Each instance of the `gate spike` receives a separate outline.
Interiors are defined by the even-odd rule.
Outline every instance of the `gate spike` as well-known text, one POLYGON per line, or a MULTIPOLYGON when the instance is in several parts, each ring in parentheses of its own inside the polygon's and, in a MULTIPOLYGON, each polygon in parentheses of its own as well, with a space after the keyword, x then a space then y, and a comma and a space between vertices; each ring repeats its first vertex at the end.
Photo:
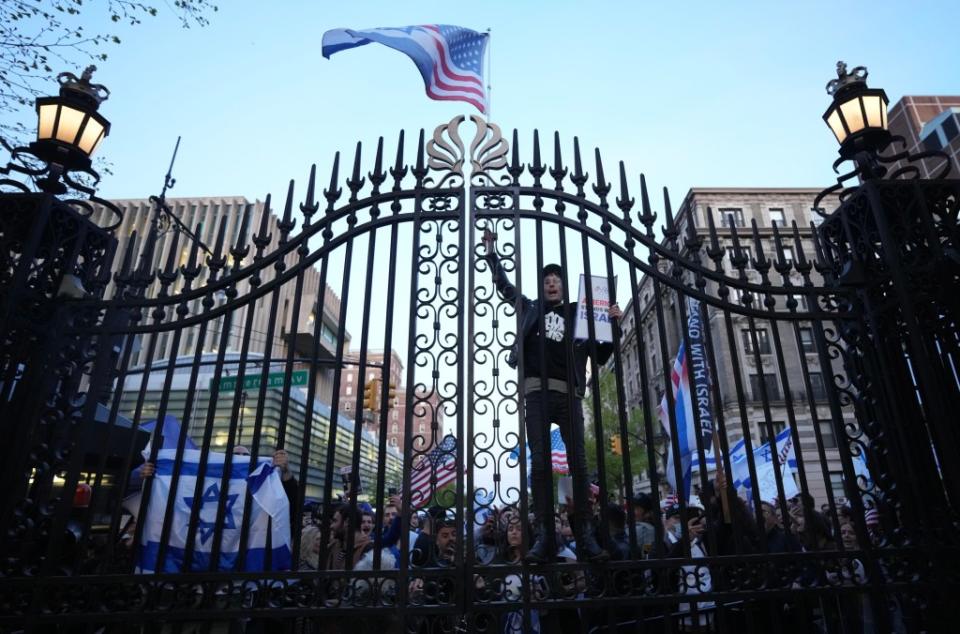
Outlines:
POLYGON ((647 237, 653 238, 653 227, 658 215, 652 212, 645 178, 645 176, 642 172, 640 175, 641 193, 641 214, 639 219, 646 228, 647 237))
POLYGON ((223 254, 225 240, 227 215, 223 215, 221 219, 220 225, 218 229, 214 254, 208 257, 208 267, 215 273, 224 267, 226 263, 226 259, 223 254))
POLYGON ((567 176, 567 171, 563 166, 560 141, 559 132, 554 132, 554 151, 555 155, 554 166, 550 171, 551 176, 555 179, 556 184, 554 188, 558 191, 563 191, 562 180, 567 176))
POLYGON ((231 250, 231 254, 234 259, 234 270, 239 270, 242 265, 242 260, 249 254, 249 248, 247 245, 247 232, 249 228, 250 214, 248 209, 244 209, 240 228, 235 245, 231 250))
MULTIPOLYGON (((188 290, 192 287, 192 282, 202 270, 198 264, 199 242, 194 240, 192 244, 190 254, 187 263, 180 268, 185 280, 184 290, 188 290)), ((198 223, 195 234, 199 236, 202 229, 202 223, 198 223)))
POLYGON ((342 193, 342 189, 338 188, 340 152, 336 151, 330 179, 329 188, 324 190, 323 193, 328 203, 326 210, 327 215, 333 212, 335 203, 340 197, 342 193))
POLYGON ((784 277, 787 284, 789 284, 789 273, 792 267, 790 263, 786 262, 784 255, 784 251, 783 240, 779 230, 778 225, 773 223, 774 245, 777 258, 773 265, 780 275, 784 277))
POLYGON ((827 263, 825 251, 818 232, 815 225, 811 221, 810 225, 815 251, 815 259, 813 265, 820 274, 827 278, 828 276, 833 277, 833 271, 831 266, 827 263))
POLYGON ((383 148, 383 138, 381 135, 378 139, 377 147, 375 157, 375 163, 373 171, 367 174, 373 186, 373 194, 379 194, 381 185, 385 180, 387 175, 383 170, 382 166, 383 148))
POLYGON ((584 195, 583 186, 588 179, 588 175, 583 172, 582 168, 579 144, 579 140, 576 135, 574 138, 574 173, 571 179, 577 187, 577 195, 581 197, 584 195))
POLYGON ((765 283, 768 283, 768 273, 770 268, 770 264, 765 255, 763 244, 760 238, 758 226, 756 218, 751 218, 751 225, 752 237, 754 242, 755 254, 753 265, 754 269, 760 273, 765 283))
POLYGON ((812 266, 805 254, 805 249, 801 240, 798 226, 795 220, 792 223, 792 230, 795 249, 795 257, 794 266, 805 278, 810 271, 812 266))
POLYGON ((725 251, 720 245, 715 223, 712 207, 708 206, 706 210, 706 214, 710 239, 710 246, 707 251, 707 255, 713 260, 718 271, 722 268, 722 261, 725 251))
POLYGON ((365 179, 361 177, 361 172, 360 168, 362 149, 362 143, 358 141, 356 145, 353 169, 351 177, 346 183, 351 193, 349 200, 351 202, 356 202, 358 198, 358 193, 365 183, 365 179))
POLYGON ((158 297, 168 297, 168 287, 176 280, 177 274, 176 260, 179 243, 179 231, 174 231, 168 251, 166 260, 163 271, 157 274, 160 281, 160 288, 158 293, 158 297))
POLYGON ((304 216, 304 227, 309 226, 311 217, 318 211, 319 205, 315 199, 316 164, 314 162, 311 166, 308 182, 305 202, 300 205, 300 209, 304 216))
POLYGON ((734 252, 734 256, 731 260, 731 264, 739 271, 741 277, 745 277, 744 269, 748 263, 748 259, 744 253, 741 244, 735 221, 730 225, 731 233, 731 239, 733 243, 734 252))
MULTIPOLYGON (((699 252, 703 244, 703 239, 697 232, 694 223, 693 215, 695 210, 688 208, 687 220, 685 227, 685 235, 684 242, 685 246, 688 250, 691 261, 699 262, 699 252)), ((698 271, 697 275, 699 283, 701 276, 698 271)))
POLYGON ((620 195, 616 200, 618 207, 624 213, 624 219, 627 224, 631 224, 630 212, 635 203, 635 199, 630 198, 629 191, 628 182, 625 169, 625 163, 621 160, 619 164, 620 190, 620 195))
POLYGON ((281 222, 277 225, 280 231, 280 244, 286 244, 289 234, 296 225, 292 218, 292 210, 294 190, 294 181, 292 178, 288 184, 288 189, 284 207, 284 211, 281 222))
POLYGON ((427 171, 424 165, 424 129, 421 128, 419 132, 416 165, 413 171, 413 173, 417 180, 417 186, 418 188, 422 187, 423 180, 427 173, 427 171))
POLYGON ((508 172, 511 176, 513 180, 512 183, 515 186, 519 185, 519 178, 522 173, 523 169, 519 159, 518 138, 518 131, 514 127, 512 135, 511 162, 508 172))
POLYGON ((672 211, 668 189, 663 186, 663 193, 665 209, 666 226, 664 228, 664 237, 672 244, 674 249, 677 249, 676 240, 679 234, 676 228, 672 211))
POLYGON ((592 188, 594 192, 600 199, 600 204, 602 209, 608 209, 607 197, 611 189, 611 184, 605 180, 605 176, 602 163, 601 154, 599 148, 595 148, 595 161, 597 173, 596 179, 596 183, 592 188))
POLYGON ((537 129, 535 129, 533 139, 533 164, 528 167, 531 174, 534 178, 534 187, 540 187, 540 180, 545 171, 544 165, 542 164, 540 148, 539 133, 537 129))
POLYGON ((257 248, 254 260, 260 260, 263 256, 263 251, 269 244, 272 238, 272 234, 268 233, 269 229, 269 221, 271 214, 271 202, 272 198, 271 194, 267 194, 264 204, 259 228, 257 234, 253 237, 253 241, 257 248))
POLYGON ((404 130, 401 130, 399 134, 395 164, 393 168, 389 171, 394 180, 393 191, 401 191, 401 183, 407 172, 407 168, 404 163, 404 130))

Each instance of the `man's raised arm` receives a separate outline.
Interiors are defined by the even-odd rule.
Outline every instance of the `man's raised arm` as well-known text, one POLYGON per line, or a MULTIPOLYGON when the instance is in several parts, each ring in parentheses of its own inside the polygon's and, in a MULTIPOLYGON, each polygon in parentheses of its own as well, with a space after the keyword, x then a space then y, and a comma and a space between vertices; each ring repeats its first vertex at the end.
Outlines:
POLYGON ((505 270, 501 264, 496 251, 496 234, 492 233, 489 229, 485 229, 483 237, 483 244, 485 248, 485 252, 484 257, 488 263, 493 276, 493 280, 497 290, 503 299, 508 302, 513 302, 517 296, 516 288, 510 281, 505 270))

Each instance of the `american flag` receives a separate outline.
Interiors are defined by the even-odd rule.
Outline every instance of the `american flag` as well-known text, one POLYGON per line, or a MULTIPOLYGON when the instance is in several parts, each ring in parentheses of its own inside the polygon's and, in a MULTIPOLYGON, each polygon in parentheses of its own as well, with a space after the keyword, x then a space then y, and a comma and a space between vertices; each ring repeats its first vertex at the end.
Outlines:
MULTIPOLYGON (((666 479, 675 492, 683 490, 685 497, 689 498, 690 492, 692 465, 692 458, 696 453, 693 408, 688 377, 687 360, 684 343, 681 342, 671 375, 671 381, 675 404, 674 412, 677 440, 680 453, 680 468, 683 480, 681 484, 676 482, 675 459, 672 442, 669 443, 668 461, 666 467, 666 479)), ((665 434, 669 437, 673 437, 666 392, 658 408, 658 415, 665 434)))
POLYGON ((333 29, 324 33, 322 43, 322 54, 326 58, 337 52, 375 42, 379 43, 404 53, 414 61, 424 80, 427 95, 432 99, 462 101, 472 104, 482 113, 488 111, 485 84, 483 77, 483 60, 489 35, 458 26, 430 24, 395 28, 380 28, 363 30, 333 29))
POLYGON ((426 504, 433 496, 435 492, 448 483, 455 480, 458 474, 456 453, 457 449, 457 439, 451 435, 446 435, 440 444, 421 457, 411 472, 411 503, 414 508, 418 508, 426 504))
MULTIPOLYGON (((569 473, 569 469, 567 459, 567 451, 558 426, 551 431, 551 459, 552 471, 555 473, 565 474, 569 473)), ((510 457, 515 460, 519 460, 519 445, 511 450, 510 457)), ((528 473, 531 459, 531 455, 529 445, 527 445, 527 451, 528 473)))

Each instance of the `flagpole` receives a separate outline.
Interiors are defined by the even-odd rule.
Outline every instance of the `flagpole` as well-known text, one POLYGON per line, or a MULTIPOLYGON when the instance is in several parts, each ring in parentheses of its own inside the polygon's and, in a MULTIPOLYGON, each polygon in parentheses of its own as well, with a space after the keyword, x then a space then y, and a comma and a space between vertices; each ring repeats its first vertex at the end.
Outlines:
POLYGON ((492 60, 491 43, 492 39, 491 34, 491 28, 487 27, 486 31, 488 39, 486 48, 487 56, 487 64, 486 75, 487 83, 486 87, 487 91, 487 96, 486 113, 487 123, 489 123, 491 118, 492 100, 491 96, 492 90, 490 79, 491 73, 491 58, 492 60))

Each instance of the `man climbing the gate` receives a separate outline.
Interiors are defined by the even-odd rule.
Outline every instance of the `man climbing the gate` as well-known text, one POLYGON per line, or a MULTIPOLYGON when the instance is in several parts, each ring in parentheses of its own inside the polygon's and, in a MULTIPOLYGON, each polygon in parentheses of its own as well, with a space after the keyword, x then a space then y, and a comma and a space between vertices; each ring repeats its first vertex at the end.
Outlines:
MULTIPOLYGON (((522 359, 520 383, 524 395, 526 435, 531 454, 531 470, 532 505, 536 522, 537 538, 525 558, 528 563, 544 563, 553 560, 557 551, 552 496, 550 424, 557 424, 567 449, 567 459, 572 477, 575 513, 572 519, 578 559, 594 562, 604 561, 610 556, 598 543, 592 527, 592 515, 589 500, 589 485, 585 452, 582 401, 586 386, 586 366, 592 346, 596 351, 596 364, 602 365, 613 352, 612 344, 573 339, 578 304, 564 302, 564 280, 562 267, 549 263, 541 272, 540 298, 532 300, 520 294, 518 310, 518 348, 513 349, 507 362, 513 368, 522 359)), ((496 252, 496 236, 488 230, 484 234, 485 257, 491 269, 496 289, 505 301, 515 303, 518 297, 517 289, 509 280, 496 252)), ((615 303, 609 306, 609 317, 619 319, 623 313, 615 303)))

